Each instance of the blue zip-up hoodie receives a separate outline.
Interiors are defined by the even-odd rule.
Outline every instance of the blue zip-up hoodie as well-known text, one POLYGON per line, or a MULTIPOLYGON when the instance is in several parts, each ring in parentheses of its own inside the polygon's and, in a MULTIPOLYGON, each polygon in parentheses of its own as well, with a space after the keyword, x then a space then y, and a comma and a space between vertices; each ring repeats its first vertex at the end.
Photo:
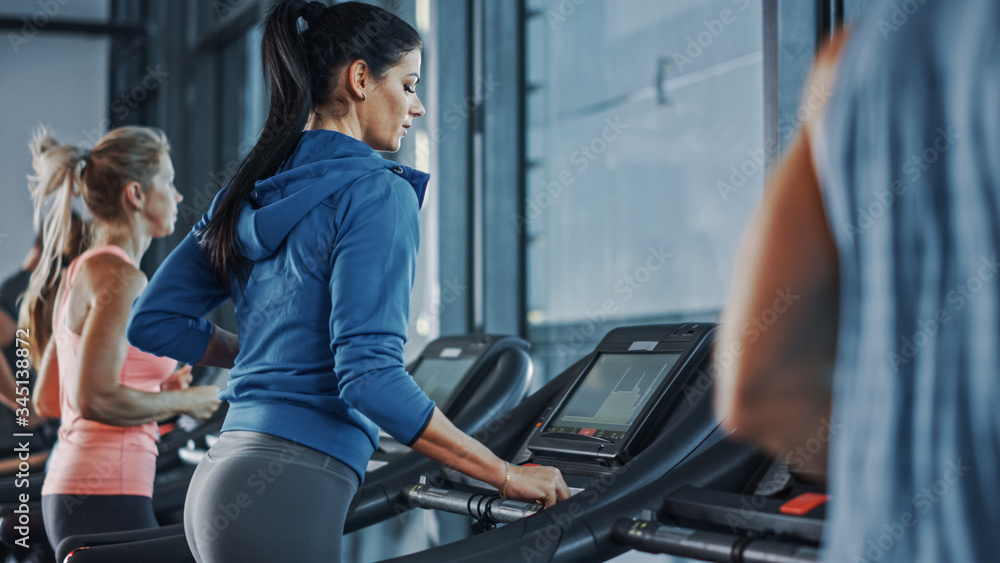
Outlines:
POLYGON ((363 478, 367 462, 378 444, 378 426, 403 443, 413 444, 429 423, 434 405, 404 369, 403 353, 419 236, 418 213, 429 176, 378 156, 368 145, 336 131, 305 131, 296 149, 275 176, 257 183, 239 217, 238 232, 242 251, 253 267, 245 285, 231 277, 232 294, 222 291, 211 276, 210 263, 200 249, 198 233, 215 210, 225 190, 221 191, 203 218, 164 262, 134 305, 126 334, 131 343, 142 350, 196 364, 207 348, 213 325, 203 318, 229 297, 235 303, 240 349, 226 389, 219 396, 231 404, 222 430, 253 430, 301 443, 343 461, 363 478))

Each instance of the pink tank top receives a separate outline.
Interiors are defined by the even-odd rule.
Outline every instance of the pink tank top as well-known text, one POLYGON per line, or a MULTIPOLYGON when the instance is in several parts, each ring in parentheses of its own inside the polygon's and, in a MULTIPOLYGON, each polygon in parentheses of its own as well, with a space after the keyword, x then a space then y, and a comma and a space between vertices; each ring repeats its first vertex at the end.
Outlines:
MULTIPOLYGON (((75 259, 67 271, 67 282, 62 300, 54 318, 53 336, 56 340, 56 350, 59 367, 61 418, 58 443, 52 455, 41 494, 131 495, 152 496, 157 451, 158 429, 155 422, 133 427, 117 427, 83 419, 70 402, 67 390, 75 388, 79 377, 79 357, 81 336, 70 330, 67 317, 67 301, 76 273, 83 262, 96 254, 115 254, 131 263, 130 258, 120 247, 109 245, 88 250, 75 259)), ((120 383, 138 390, 156 392, 174 370, 177 361, 145 353, 130 345, 120 376, 120 383)))

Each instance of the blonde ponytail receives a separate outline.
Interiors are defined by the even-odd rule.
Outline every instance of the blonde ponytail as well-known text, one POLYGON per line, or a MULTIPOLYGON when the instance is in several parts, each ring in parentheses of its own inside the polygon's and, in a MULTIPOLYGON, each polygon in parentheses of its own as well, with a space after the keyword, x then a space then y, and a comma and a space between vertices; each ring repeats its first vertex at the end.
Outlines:
POLYGON ((42 126, 36 133, 30 144, 34 173, 28 177, 28 185, 34 208, 34 228, 41 231, 43 244, 39 261, 30 278, 29 286, 24 295, 19 317, 19 326, 28 327, 32 344, 30 348, 36 361, 40 358, 51 334, 51 315, 54 305, 52 301, 59 283, 63 266, 63 253, 72 239, 73 222, 72 199, 80 194, 81 170, 85 164, 86 151, 73 146, 59 144, 48 130, 42 126))

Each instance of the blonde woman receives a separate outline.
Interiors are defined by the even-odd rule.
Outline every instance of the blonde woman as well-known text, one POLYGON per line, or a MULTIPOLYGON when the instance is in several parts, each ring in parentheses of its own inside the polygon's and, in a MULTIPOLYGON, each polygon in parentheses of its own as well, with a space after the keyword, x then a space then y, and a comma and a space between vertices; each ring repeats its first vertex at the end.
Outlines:
POLYGON ((34 336, 38 330, 35 312, 42 304, 51 269, 61 266, 56 250, 63 248, 69 228, 72 198, 81 196, 92 217, 91 247, 72 262, 61 277, 53 306, 52 337, 45 345, 34 396, 38 414, 62 417, 59 438, 42 491, 42 509, 49 540, 54 548, 65 536, 156 527, 151 502, 158 434, 155 422, 180 414, 206 419, 219 405, 215 386, 189 387, 190 367, 175 371, 175 361, 139 351, 126 343, 125 328, 132 303, 148 282, 137 265, 153 239, 173 233, 180 196, 173 184, 174 173, 165 136, 154 128, 126 127, 109 132, 90 152, 59 143, 43 129, 32 142, 34 174, 30 184, 36 224, 43 223, 43 249, 39 265, 33 273, 21 312, 21 323, 34 336))

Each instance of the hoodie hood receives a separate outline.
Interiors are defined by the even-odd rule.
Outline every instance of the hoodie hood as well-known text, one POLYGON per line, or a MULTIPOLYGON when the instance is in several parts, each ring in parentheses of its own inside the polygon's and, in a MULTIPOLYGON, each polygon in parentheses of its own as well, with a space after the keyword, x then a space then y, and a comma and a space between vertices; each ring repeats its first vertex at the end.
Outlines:
POLYGON ((325 199, 345 189, 362 177, 385 170, 399 176, 413 187, 418 200, 418 206, 422 204, 429 176, 424 173, 383 158, 366 144, 345 134, 327 130, 303 131, 298 147, 274 176, 257 182, 240 214, 237 231, 242 252, 249 260, 260 260, 272 255, 295 225, 325 199), (330 181, 329 175, 334 175, 337 181, 330 181))

